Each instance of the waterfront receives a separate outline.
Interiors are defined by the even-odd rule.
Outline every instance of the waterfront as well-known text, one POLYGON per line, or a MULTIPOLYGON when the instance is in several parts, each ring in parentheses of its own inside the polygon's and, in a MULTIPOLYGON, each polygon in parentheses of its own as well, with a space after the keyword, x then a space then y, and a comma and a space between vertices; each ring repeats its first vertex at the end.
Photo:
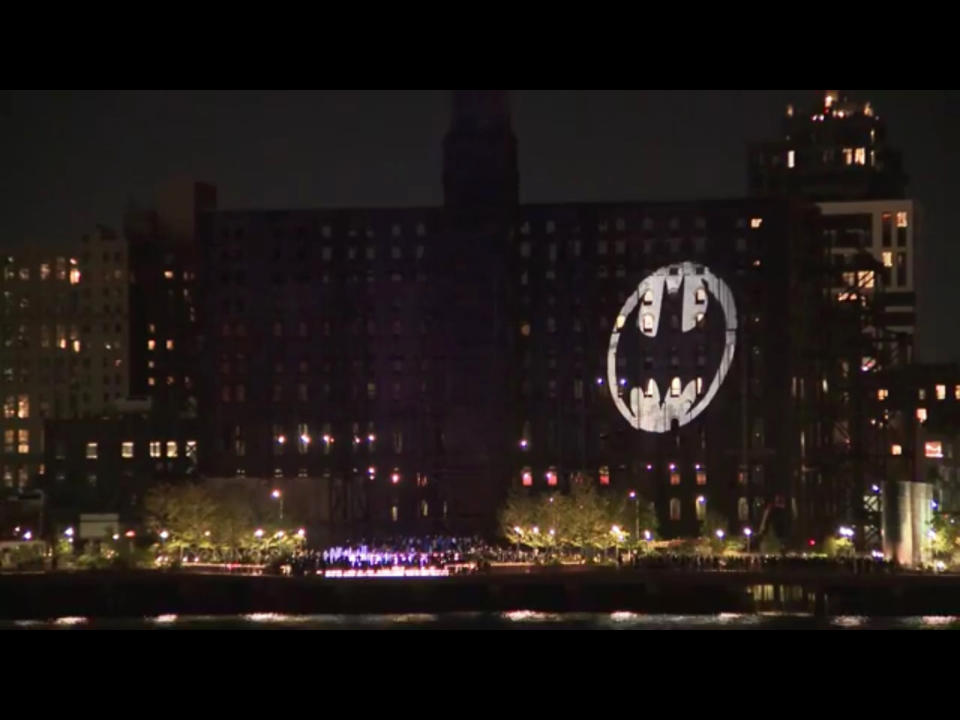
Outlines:
POLYGON ((724 630, 960 630, 960 615, 881 617, 855 616, 851 615, 819 618, 807 613, 724 613, 709 615, 646 614, 623 611, 607 613, 553 613, 518 610, 498 613, 476 612, 428 614, 422 613, 350 615, 346 614, 297 615, 276 613, 218 616, 188 616, 166 615, 145 618, 107 619, 68 617, 46 620, 0 621, 0 630, 314 630, 320 631, 353 630, 478 630, 482 631, 539 630, 724 630))

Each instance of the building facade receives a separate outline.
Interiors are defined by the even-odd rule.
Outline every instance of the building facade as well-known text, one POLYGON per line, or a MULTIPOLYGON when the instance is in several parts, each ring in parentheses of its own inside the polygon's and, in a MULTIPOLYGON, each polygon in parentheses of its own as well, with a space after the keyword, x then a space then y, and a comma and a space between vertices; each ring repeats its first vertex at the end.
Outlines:
POLYGON ((3 251, 2 287, 3 303, 0 393, 3 400, 2 430, 3 434, 2 483, 6 489, 23 488, 44 472, 44 421, 48 419, 95 418, 108 411, 128 394, 128 321, 127 250, 125 242, 112 231, 100 226, 94 233, 83 237, 80 242, 52 250, 33 246, 3 251))

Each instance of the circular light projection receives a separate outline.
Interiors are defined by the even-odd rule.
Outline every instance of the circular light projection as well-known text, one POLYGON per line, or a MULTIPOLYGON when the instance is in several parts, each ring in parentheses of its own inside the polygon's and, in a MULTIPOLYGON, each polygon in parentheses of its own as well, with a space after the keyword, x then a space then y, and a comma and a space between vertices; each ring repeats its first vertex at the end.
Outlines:
POLYGON ((648 432, 664 433, 670 430, 675 419, 681 427, 690 422, 706 409, 717 393, 732 364, 736 345, 737 313, 733 294, 727 284, 703 265, 684 262, 661 267, 643 279, 621 308, 610 337, 607 359, 607 383, 617 409, 632 427, 648 432), (716 367, 705 366, 701 370, 705 375, 713 373, 708 383, 701 378, 682 378, 680 370, 661 371, 659 380, 651 376, 643 379, 641 387, 627 387, 627 378, 618 377, 617 353, 621 338, 627 332, 638 332, 641 339, 655 342, 661 323, 661 312, 666 304, 679 305, 678 320, 681 333, 690 333, 706 323, 722 323, 723 347, 716 367))

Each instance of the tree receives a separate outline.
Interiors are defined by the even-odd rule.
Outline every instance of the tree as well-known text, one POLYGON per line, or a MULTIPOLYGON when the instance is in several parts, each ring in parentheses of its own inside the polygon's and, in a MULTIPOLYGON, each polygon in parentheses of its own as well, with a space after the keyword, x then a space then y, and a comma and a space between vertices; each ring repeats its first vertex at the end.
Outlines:
POLYGON ((725 516, 712 509, 708 509, 705 517, 700 526, 700 538, 697 544, 698 551, 704 554, 720 554, 724 552, 728 544, 729 522, 725 516))
POLYGON ((760 539, 760 552, 764 554, 771 555, 780 554, 783 550, 783 545, 776 533, 771 526, 760 539))
POLYGON ((960 522, 955 515, 942 512, 935 512, 931 524, 931 529, 933 533, 931 540, 931 548, 935 559, 942 560, 950 566, 960 565, 960 522))
POLYGON ((152 489, 147 494, 144 503, 147 528, 158 536, 165 531, 167 535, 164 544, 167 549, 179 554, 186 548, 213 549, 212 529, 217 523, 219 512, 217 500, 208 489, 198 484, 187 483, 180 485, 162 485, 152 489))

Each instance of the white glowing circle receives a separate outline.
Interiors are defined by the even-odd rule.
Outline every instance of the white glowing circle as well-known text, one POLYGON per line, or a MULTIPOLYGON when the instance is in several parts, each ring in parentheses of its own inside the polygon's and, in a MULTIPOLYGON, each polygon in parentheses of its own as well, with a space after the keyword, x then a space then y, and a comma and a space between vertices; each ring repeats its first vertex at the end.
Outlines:
POLYGON ((682 426, 690 422, 706 409, 717 393, 732 364, 736 347, 737 315, 733 293, 725 282, 712 273, 707 267, 688 262, 660 267, 641 281, 634 292, 630 294, 620 311, 610 337, 607 360, 608 383, 615 406, 631 426, 639 430, 661 433, 670 431, 674 419, 682 426), (682 332, 687 333, 695 328, 712 301, 724 315, 725 342, 719 366, 702 395, 703 385, 692 379, 680 388, 679 395, 667 391, 671 388, 659 388, 655 380, 649 379, 644 388, 632 387, 627 394, 629 406, 618 392, 617 351, 622 329, 628 326, 619 319, 630 317, 643 297, 644 313, 638 313, 636 330, 651 339, 657 335, 663 298, 667 294, 682 293, 682 332))

